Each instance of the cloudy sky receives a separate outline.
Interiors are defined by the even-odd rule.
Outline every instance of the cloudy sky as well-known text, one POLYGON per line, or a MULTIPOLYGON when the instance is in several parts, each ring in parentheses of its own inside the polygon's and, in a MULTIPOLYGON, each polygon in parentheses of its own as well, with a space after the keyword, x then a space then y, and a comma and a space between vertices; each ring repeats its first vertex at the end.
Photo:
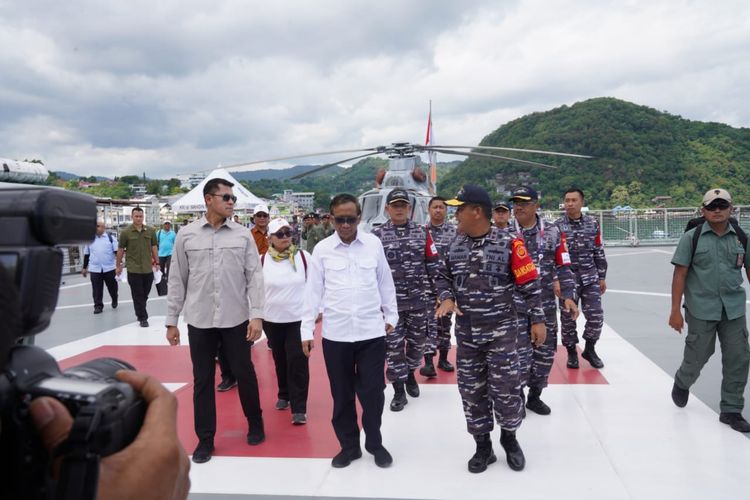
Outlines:
POLYGON ((166 177, 250 160, 403 141, 423 142, 429 101, 433 100, 433 118, 437 143, 473 145, 503 123, 528 113, 599 96, 614 96, 692 119, 717 121, 743 127, 750 127, 750 1, 501 0, 363 1, 354 0, 274 1, 227 0, 27 1, 0 0, 0 157, 41 158, 50 169, 110 176, 145 173, 150 177, 166 177))

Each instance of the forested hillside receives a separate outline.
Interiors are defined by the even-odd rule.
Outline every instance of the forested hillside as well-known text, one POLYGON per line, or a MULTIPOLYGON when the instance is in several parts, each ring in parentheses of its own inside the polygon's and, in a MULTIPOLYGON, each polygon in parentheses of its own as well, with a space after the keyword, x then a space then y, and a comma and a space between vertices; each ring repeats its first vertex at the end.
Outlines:
POLYGON ((596 98, 571 105, 528 115, 505 124, 484 138, 479 145, 555 150, 596 156, 593 160, 563 159, 549 156, 506 154, 558 166, 555 170, 521 166, 512 163, 472 158, 464 162, 439 180, 439 192, 450 197, 465 182, 479 183, 491 190, 496 198, 501 198, 514 186, 525 183, 536 186, 542 194, 544 207, 557 206, 562 191, 571 186, 578 186, 586 192, 590 207, 601 208, 627 204, 635 207, 654 206, 654 197, 671 196, 664 201, 656 200, 669 206, 696 206, 707 189, 716 186, 725 187, 732 193, 737 204, 750 202, 750 129, 731 127, 723 124, 692 121, 664 112, 612 98, 596 98))

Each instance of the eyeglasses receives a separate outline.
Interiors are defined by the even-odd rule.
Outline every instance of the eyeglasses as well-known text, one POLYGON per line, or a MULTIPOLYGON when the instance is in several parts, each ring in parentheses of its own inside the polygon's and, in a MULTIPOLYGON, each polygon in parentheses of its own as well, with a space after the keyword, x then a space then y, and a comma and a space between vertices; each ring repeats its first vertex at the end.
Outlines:
POLYGON ((530 201, 523 200, 519 200, 517 201, 513 201, 513 206, 524 207, 534 204, 534 201, 528 200, 530 201))
POLYGON ((254 214, 254 217, 257 218, 266 218, 270 215, 260 212, 262 213, 258 213, 254 214))
POLYGON ((730 203, 725 200, 718 200, 712 202, 708 205, 704 207, 705 209, 709 211, 724 210, 729 208, 730 207, 730 203))
POLYGON ((237 197, 233 195, 227 194, 211 194, 209 195, 214 196, 221 197, 224 202, 228 202, 231 200, 233 203, 237 201, 237 197))
POLYGON ((335 223, 341 225, 347 224, 348 225, 353 225, 357 223, 358 219, 358 217, 352 216, 335 216, 334 219, 335 223))
POLYGON ((290 229, 281 229, 276 232, 272 234, 280 239, 287 238, 292 236, 292 233, 290 229))

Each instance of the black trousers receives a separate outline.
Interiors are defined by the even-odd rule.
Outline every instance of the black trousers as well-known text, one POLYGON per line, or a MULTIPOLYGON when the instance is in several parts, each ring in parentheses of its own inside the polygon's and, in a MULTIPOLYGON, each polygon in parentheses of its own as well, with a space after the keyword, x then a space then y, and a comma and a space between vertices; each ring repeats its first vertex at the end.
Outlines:
POLYGON ((103 289, 105 284, 112 300, 117 302, 118 296, 118 286, 115 273, 115 269, 107 272, 90 272, 90 277, 92 285, 92 292, 95 309, 103 309, 103 289))
POLYGON ((334 404, 333 408, 332 425, 343 450, 356 449, 360 447, 358 422, 355 401, 355 393, 362 407, 362 425, 366 435, 365 448, 369 451, 382 447, 382 438, 380 430, 384 404, 386 343, 384 336, 363 341, 353 342, 339 342, 323 339, 323 351, 334 404))
POLYGON ((167 256, 161 257, 158 257, 160 270, 161 271, 163 275, 167 276, 169 272, 169 268, 171 263, 171 255, 167 256))
POLYGON ((260 405, 258 383, 250 352, 250 344, 246 339, 248 320, 232 328, 218 328, 200 329, 188 324, 188 331, 191 359, 193 365, 194 391, 193 395, 195 432, 199 440, 212 442, 216 431, 216 410, 214 385, 215 379, 215 360, 219 339, 223 343, 227 359, 238 380, 238 391, 243 412, 250 427, 262 423, 262 411, 260 405))
POLYGON ((138 321, 144 321, 148 319, 148 314, 146 308, 146 304, 153 282, 153 273, 147 273, 143 274, 139 273, 132 273, 128 272, 127 277, 128 283, 131 289, 131 293, 133 301, 134 308, 138 321))
MULTIPOLYGON (((219 340, 218 347, 218 351, 217 356, 220 367, 220 373, 222 381, 227 380, 231 380, 236 379, 232 371, 226 356, 224 352, 225 349, 221 340, 219 340)), ((249 344, 252 346, 252 343, 249 344)))
POLYGON ((309 359, 303 354, 300 331, 301 321, 286 323, 278 323, 263 321, 263 328, 272 350, 278 384, 278 398, 290 401, 292 413, 306 413, 309 384, 309 359))

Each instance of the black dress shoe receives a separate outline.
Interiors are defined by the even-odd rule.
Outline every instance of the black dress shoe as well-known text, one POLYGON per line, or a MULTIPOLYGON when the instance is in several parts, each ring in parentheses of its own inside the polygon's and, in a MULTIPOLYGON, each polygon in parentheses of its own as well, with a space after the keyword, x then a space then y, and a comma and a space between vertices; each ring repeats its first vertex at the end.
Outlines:
POLYGON ((290 403, 288 400, 284 399, 278 399, 275 405, 275 409, 280 410, 284 410, 290 407, 290 403))
POLYGON ((419 387, 414 375, 413 371, 409 373, 408 378, 405 384, 405 389, 407 394, 412 397, 415 398, 419 397, 420 393, 419 387))
POLYGON ((116 309, 118 305, 118 298, 116 297, 112 299, 111 306, 114 309, 116 309))
POLYGON ((723 423, 728 424, 734 430, 745 433, 750 432, 750 424, 742 417, 741 413, 737 413, 721 412, 719 420, 723 423))
POLYGON ((515 436, 515 432, 502 430, 500 443, 506 453, 506 459, 510 468, 515 471, 520 471, 524 469, 525 465, 525 457, 515 436))
POLYGON ((354 449, 346 450, 342 450, 333 458, 331 463, 334 468, 343 468, 349 466, 352 461, 358 459, 362 457, 362 453, 360 448, 356 448, 354 449))
POLYGON ((671 396, 673 401, 675 405, 681 408, 686 406, 689 398, 689 390, 680 388, 675 382, 673 385, 671 396))
POLYGON ((586 346, 581 355, 581 357, 588 361, 592 367, 599 369, 603 368, 604 364, 597 354, 594 347, 593 343, 586 342, 586 346))
POLYGON ((395 382, 391 385, 393 385, 395 394, 390 404, 391 411, 397 412, 402 410, 408 403, 405 392, 403 382, 395 382))
POLYGON ((575 346, 567 348, 568 355, 567 364, 567 368, 574 369, 579 369, 579 364, 578 355, 575 346))
POLYGON ((375 464, 379 467, 384 468, 390 467, 393 461, 391 454, 382 446, 381 447, 373 450, 368 450, 374 457, 375 464))
POLYGON ((103 308, 97 307, 95 307, 93 313, 94 314, 101 314, 103 312, 103 308))
POLYGON ((551 411, 550 407, 546 404, 538 397, 533 397, 530 393, 528 400, 526 404, 526 408, 540 415, 550 415, 551 411))
POLYGON ((149 327, 149 324, 147 320, 143 320, 139 322, 140 327, 146 328, 149 327))
POLYGON ((217 391, 221 392, 225 392, 231 389, 236 386, 237 386, 237 380, 234 378, 226 378, 228 379, 223 379, 217 387, 217 391))
POLYGON ((207 442, 199 442, 196 448, 193 453, 192 457, 192 461, 197 464, 204 463, 210 460, 212 456, 212 452, 214 451, 214 446, 212 442, 207 442))
POLYGON ((247 443, 253 446, 258 445, 265 441, 264 425, 262 420, 258 421, 249 423, 249 431, 247 435, 247 443))

